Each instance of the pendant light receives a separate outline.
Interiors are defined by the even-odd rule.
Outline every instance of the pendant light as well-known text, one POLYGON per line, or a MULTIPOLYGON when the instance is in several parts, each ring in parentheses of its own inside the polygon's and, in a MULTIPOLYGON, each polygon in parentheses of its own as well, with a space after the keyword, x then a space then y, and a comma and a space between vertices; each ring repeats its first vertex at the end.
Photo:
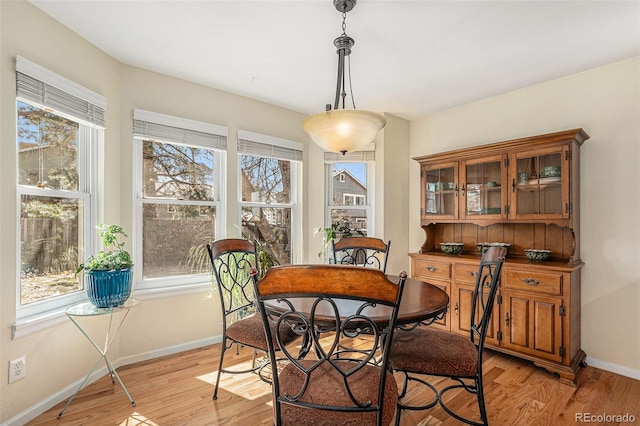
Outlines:
MULTIPOLYGON (((343 14, 342 34, 334 40, 334 45, 337 49, 338 59, 338 69, 336 91, 334 104, 332 110, 330 104, 326 104, 326 111, 307 117, 303 123, 303 129, 308 133, 315 143, 326 151, 346 153, 361 150, 371 143, 379 132, 386 124, 386 120, 382 115, 372 112, 361 110, 356 110, 351 89, 351 98, 353 109, 345 109, 346 87, 345 62, 350 54, 355 41, 346 34, 346 13, 352 10, 357 0, 333 0, 335 8, 343 14)), ((351 76, 349 71, 348 82, 351 88, 351 76)))

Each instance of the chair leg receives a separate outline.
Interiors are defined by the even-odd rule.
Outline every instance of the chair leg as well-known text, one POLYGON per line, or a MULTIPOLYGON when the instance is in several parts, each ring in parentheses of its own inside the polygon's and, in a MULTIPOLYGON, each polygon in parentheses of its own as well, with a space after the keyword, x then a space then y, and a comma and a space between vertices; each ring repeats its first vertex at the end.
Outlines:
POLYGON ((213 400, 217 400, 217 395, 219 387, 220 378, 222 371, 223 364, 225 352, 226 350, 226 337, 223 337, 221 344, 221 350, 219 366, 217 373, 216 381, 213 396, 213 400))
POLYGON ((439 403, 442 409, 448 414, 461 422, 474 426, 487 426, 488 422, 486 412, 486 408, 484 402, 484 395, 480 392, 483 392, 481 379, 475 378, 473 385, 467 383, 462 379, 454 377, 449 378, 459 383, 444 387, 440 391, 439 403), (478 403, 480 414, 480 422, 463 417, 448 407, 443 398, 444 393, 456 389, 463 389, 468 392, 475 395, 478 403))
POLYGON ((396 405, 396 407, 395 426, 399 426, 400 424, 401 417, 402 413, 402 407, 399 401, 402 398, 406 395, 408 386, 408 373, 404 372, 401 372, 404 378, 403 380, 402 387, 398 396, 398 402, 396 405))
POLYGON ((396 370, 396 372, 403 374, 404 378, 403 382, 399 390, 398 401, 396 407, 396 411, 395 426, 399 426, 401 415, 403 410, 425 410, 434 407, 440 400, 439 394, 436 388, 430 383, 421 377, 412 376, 405 371, 396 370), (433 399, 425 404, 418 406, 412 406, 403 404, 400 400, 406 396, 408 389, 409 381, 414 381, 419 383, 429 389, 433 392, 433 399))
POLYGON ((484 425, 488 425, 488 420, 486 410, 484 395, 482 376, 480 375, 476 381, 476 387, 479 409, 481 420, 484 425))
POLYGON ((257 351, 256 349, 253 350, 252 361, 252 369, 256 369, 256 365, 257 351))

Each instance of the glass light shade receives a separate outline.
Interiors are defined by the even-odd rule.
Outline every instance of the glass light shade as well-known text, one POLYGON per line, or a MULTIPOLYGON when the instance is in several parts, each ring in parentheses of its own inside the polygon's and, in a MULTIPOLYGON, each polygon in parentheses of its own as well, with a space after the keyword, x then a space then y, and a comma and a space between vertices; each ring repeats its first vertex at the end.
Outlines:
POLYGON ((378 133, 386 124, 386 118, 376 113, 360 110, 353 110, 337 109, 316 114, 304 119, 303 128, 311 137, 315 143, 327 151, 344 153, 361 150, 373 141, 378 133))

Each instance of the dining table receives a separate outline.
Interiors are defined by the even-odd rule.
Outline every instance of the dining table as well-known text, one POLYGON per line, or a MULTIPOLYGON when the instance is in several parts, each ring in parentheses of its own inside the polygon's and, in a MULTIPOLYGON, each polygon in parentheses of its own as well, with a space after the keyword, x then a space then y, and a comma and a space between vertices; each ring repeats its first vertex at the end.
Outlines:
MULTIPOLYGON (((446 292, 433 284, 410 278, 406 278, 396 322, 396 326, 402 327, 415 324, 428 323, 441 318, 446 314, 449 306, 449 297, 446 292)), ((391 311, 391 307, 378 304, 367 308, 362 312, 381 328, 388 324, 391 311)), ((355 314, 362 305, 362 300, 356 300, 333 298, 342 319, 355 314)), ((328 324, 335 324, 335 315, 329 304, 319 304, 316 309, 315 319, 320 322, 325 318, 328 324)), ((310 313, 314 298, 296 298, 287 298, 301 313, 310 313)), ((277 315, 289 310, 286 305, 275 300, 265 301, 265 307, 272 313, 277 315)), ((391 282, 398 282, 400 278, 396 275, 386 275, 391 282)))

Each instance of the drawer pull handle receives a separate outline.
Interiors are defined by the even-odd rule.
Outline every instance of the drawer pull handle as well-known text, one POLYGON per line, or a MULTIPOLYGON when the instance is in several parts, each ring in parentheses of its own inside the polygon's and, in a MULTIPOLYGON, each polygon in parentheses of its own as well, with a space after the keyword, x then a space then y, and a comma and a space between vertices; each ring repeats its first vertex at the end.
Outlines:
POLYGON ((510 327, 510 319, 509 314, 510 313, 506 312, 505 317, 505 323, 506 327, 510 327))
POLYGON ((457 316, 459 312, 459 309, 458 302, 456 302, 454 310, 455 310, 455 315, 457 316))
POLYGON ((535 286, 540 284, 541 282, 542 281, 532 278, 523 278, 522 281, 531 286, 535 286))
POLYGON ((430 272, 435 272, 439 269, 438 268, 433 266, 429 266, 425 268, 430 272))
POLYGON ((470 271, 469 274, 471 277, 476 278, 477 278, 478 274, 477 271, 470 271))

